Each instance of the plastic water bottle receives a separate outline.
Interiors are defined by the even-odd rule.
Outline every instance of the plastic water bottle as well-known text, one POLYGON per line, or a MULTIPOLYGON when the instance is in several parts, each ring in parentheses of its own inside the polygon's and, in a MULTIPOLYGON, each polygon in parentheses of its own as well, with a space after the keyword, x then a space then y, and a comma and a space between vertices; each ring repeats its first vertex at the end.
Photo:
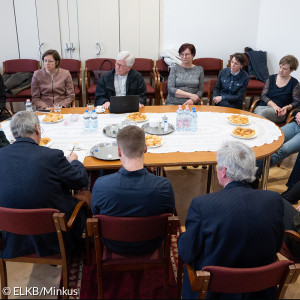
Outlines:
POLYGON ((178 131, 182 131, 183 129, 183 112, 181 104, 180 106, 179 104, 176 116, 176 130, 178 131))
POLYGON ((190 129, 191 123, 191 114, 189 108, 188 104, 187 106, 186 104, 183 116, 183 127, 185 131, 189 131, 191 128, 190 129))
POLYGON ((28 111, 33 111, 32 101, 31 103, 30 99, 27 99, 25 103, 25 110, 28 111))
POLYGON ((191 117, 191 131, 196 132, 197 130, 197 113, 195 108, 192 108, 191 117))
POLYGON ((167 132, 169 128, 168 122, 168 118, 165 114, 162 118, 162 127, 164 132, 167 132))
POLYGON ((90 130, 91 125, 90 122, 90 117, 91 117, 89 112, 87 111, 89 110, 85 110, 85 113, 83 115, 84 131, 85 132, 89 132, 90 130))
POLYGON ((97 132, 98 130, 98 116, 95 110, 96 109, 92 110, 91 119, 91 125, 92 131, 97 132))

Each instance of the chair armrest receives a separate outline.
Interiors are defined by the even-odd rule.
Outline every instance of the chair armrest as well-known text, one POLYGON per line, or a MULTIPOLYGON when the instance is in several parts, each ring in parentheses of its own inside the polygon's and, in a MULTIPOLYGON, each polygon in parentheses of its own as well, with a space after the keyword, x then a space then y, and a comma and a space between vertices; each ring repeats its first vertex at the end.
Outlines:
POLYGON ((76 206, 73 212, 68 221, 67 223, 66 218, 66 217, 65 213, 60 213, 58 217, 59 219, 60 226, 62 230, 67 232, 71 230, 81 210, 83 209, 85 210, 87 215, 88 215, 88 207, 87 203, 83 202, 84 201, 79 201, 76 206))
POLYGON ((287 118, 286 123, 287 124, 292 122, 292 120, 293 122, 295 118, 293 115, 292 117, 288 118, 290 117, 287 118))
POLYGON ((297 108, 292 108, 287 115, 287 119, 288 121, 291 117, 292 119, 293 114, 296 109, 297 108))
POLYGON ((74 97, 72 102, 71 107, 75 107, 75 97, 74 97))
POLYGON ((162 83, 161 84, 160 79, 158 79, 159 88, 160 96, 162 104, 163 105, 165 105, 165 99, 163 94, 162 83))
POLYGON ((250 108, 251 109, 248 111, 253 113, 255 109, 258 104, 258 103, 260 100, 261 99, 257 99, 255 100, 254 100, 250 108))
POLYGON ((299 242, 300 242, 300 234, 295 231, 291 230, 285 230, 284 235, 293 239, 299 242))
MULTIPOLYGON (((188 275, 190 283, 192 290, 196 292, 196 291, 200 292, 202 291, 206 293, 208 286, 210 276, 210 272, 204 271, 197 271, 195 272, 193 268, 190 264, 187 264, 186 267, 187 267, 188 275)), ((205 299, 205 296, 204 298, 200 297, 202 298, 198 297, 201 299, 205 299)), ((199 296, 203 296, 201 293, 199 296)))
POLYGON ((97 218, 88 218, 87 221, 87 232, 89 237, 98 236, 99 238, 99 226, 98 228, 99 219, 97 218))

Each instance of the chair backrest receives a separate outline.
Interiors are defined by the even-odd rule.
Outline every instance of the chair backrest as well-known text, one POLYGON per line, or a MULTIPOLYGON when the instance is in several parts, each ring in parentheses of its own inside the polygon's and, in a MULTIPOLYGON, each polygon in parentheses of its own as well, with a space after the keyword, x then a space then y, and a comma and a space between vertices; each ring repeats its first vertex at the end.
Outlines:
POLYGON ((132 69, 133 69, 139 72, 144 76, 150 76, 150 73, 154 71, 154 62, 152 59, 142 58, 135 58, 135 61, 133 67, 132 65, 132 69))
POLYGON ((0 207, 0 229, 12 233, 22 235, 38 235, 48 233, 56 232, 56 226, 55 228, 53 217, 54 213, 59 213, 59 211, 55 209, 50 209, 46 208, 40 209, 20 209, 0 207))
POLYGON ((168 78, 169 72, 169 68, 168 66, 162 58, 158 60, 157 59, 155 66, 157 73, 158 71, 160 75, 166 79, 168 78))
POLYGON ((204 74, 205 76, 210 75, 214 75, 218 76, 220 71, 223 69, 223 60, 218 58, 198 58, 194 60, 193 59, 193 64, 196 65, 201 66, 204 70, 204 74))
POLYGON ((100 223, 99 225, 100 229, 100 236, 106 239, 114 240, 124 242, 135 242, 144 241, 166 236, 168 227, 168 218, 172 214, 164 214, 162 215, 153 216, 147 217, 120 217, 101 215, 97 215, 92 217, 99 219, 100 223))
MULTIPOLYGON (((287 284, 294 280, 296 275, 298 277, 300 266, 294 265, 293 261, 285 260, 281 260, 265 266, 253 268, 230 268, 215 266, 207 266, 202 269, 202 271, 196 271, 196 280, 190 278, 191 286, 194 291, 199 291, 199 296, 203 297, 200 299, 205 299, 206 291, 221 293, 247 293, 259 291, 272 287, 278 286, 277 297, 281 298, 285 292, 287 287, 287 284)), ((188 266, 189 277, 192 273, 191 266, 188 266)))
POLYGON ((66 69, 67 70, 71 73, 72 77, 77 77, 79 72, 80 75, 81 71, 81 61, 74 59, 61 59, 60 66, 62 69, 66 69))
POLYGON ((40 64, 39 61, 30 59, 16 59, 12 60, 8 60, 3 62, 3 73, 6 74, 21 72, 33 72, 39 69, 40 68, 40 64))
POLYGON ((168 80, 167 80, 160 82, 160 94, 161 102, 164 106, 165 102, 166 97, 167 99, 168 93, 168 80))
MULTIPOLYGON (((90 59, 86 60, 85 65, 86 70, 90 72, 91 71, 95 70, 99 70, 102 63, 103 62, 106 60, 109 60, 112 64, 113 68, 116 62, 115 59, 107 58, 97 58, 95 59, 90 59)), ((106 62, 102 64, 101 70, 111 70, 111 64, 108 62, 106 62)))

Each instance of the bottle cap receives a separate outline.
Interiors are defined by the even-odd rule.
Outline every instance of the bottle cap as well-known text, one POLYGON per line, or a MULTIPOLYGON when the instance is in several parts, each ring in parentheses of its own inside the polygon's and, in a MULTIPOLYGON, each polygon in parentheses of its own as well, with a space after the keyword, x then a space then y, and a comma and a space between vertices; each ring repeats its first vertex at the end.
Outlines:
POLYGON ((92 112, 96 112, 94 108, 92 111, 92 112))
POLYGON ((85 111, 86 112, 88 112, 87 108, 85 111))

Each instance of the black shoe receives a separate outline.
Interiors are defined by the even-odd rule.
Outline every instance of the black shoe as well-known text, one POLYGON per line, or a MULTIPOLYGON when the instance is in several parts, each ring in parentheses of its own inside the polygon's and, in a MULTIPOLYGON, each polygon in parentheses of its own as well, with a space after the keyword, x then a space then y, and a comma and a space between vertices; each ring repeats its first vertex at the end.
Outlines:
POLYGON ((181 168, 184 170, 188 169, 187 168, 187 166, 182 166, 181 168))
POLYGON ((193 168, 198 168, 200 166, 198 165, 194 165, 193 168))

